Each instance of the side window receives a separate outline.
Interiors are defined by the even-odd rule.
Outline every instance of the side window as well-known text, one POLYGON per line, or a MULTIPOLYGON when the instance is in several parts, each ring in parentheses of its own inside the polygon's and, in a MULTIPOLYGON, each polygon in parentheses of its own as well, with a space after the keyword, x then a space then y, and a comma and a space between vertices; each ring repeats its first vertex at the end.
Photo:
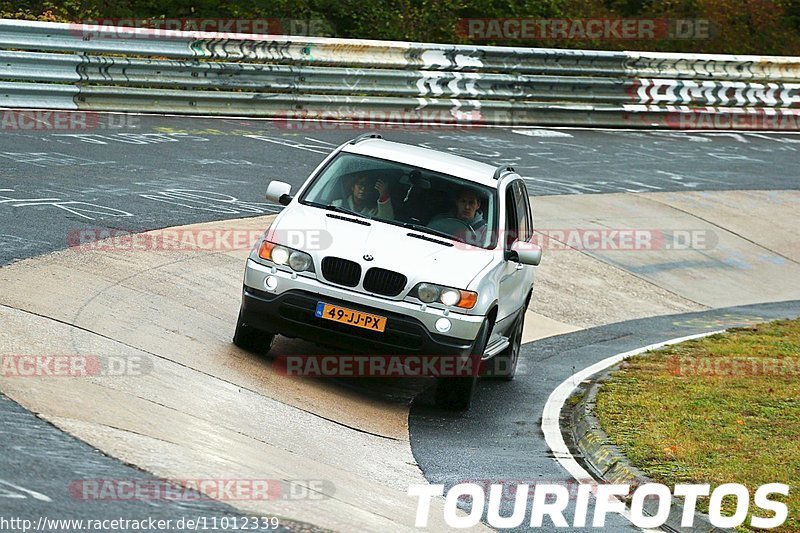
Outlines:
POLYGON ((523 181, 519 180, 514 183, 514 187, 516 199, 516 206, 519 228, 519 239, 525 241, 530 241, 532 236, 533 228, 532 218, 529 199, 526 188, 523 181))
POLYGON ((505 248, 508 249, 516 241, 519 228, 519 223, 516 211, 516 201, 514 193, 514 187, 512 186, 506 188, 505 201, 506 212, 505 231, 505 248))

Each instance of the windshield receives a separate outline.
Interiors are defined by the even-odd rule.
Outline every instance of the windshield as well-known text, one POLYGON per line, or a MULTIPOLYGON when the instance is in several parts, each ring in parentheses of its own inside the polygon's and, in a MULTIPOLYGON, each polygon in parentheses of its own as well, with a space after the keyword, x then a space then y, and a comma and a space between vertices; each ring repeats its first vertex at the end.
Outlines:
POLYGON ((496 244, 496 190, 465 180, 406 164, 342 152, 330 162, 308 187, 300 199, 301 203, 350 213, 362 217, 381 221, 484 248, 494 248, 496 244))

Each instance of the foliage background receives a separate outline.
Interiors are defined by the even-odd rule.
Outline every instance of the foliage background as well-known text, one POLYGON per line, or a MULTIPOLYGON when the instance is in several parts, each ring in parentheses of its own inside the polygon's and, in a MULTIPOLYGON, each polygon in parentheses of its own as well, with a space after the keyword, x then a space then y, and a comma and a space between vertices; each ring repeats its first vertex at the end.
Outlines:
POLYGON ((234 18, 326 19, 332 29, 328 35, 339 37, 429 42, 594 49, 780 55, 800 55, 800 0, 447 0, 242 0, 235 2, 214 0, 69 0, 58 2, 51 0, 0 1, 0 15, 4 18, 20 18, 68 22, 105 18, 234 18), (472 18, 642 18, 709 19, 713 26, 712 38, 699 40, 586 40, 490 41, 472 42, 457 33, 456 27, 459 19, 472 18))

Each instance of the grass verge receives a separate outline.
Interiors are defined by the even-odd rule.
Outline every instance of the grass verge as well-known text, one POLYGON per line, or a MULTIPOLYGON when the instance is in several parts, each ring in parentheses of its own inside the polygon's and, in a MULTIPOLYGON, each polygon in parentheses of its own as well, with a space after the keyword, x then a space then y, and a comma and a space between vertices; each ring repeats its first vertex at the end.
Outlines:
MULTIPOLYGON (((782 527, 771 531, 800 531, 800 354, 800 323, 799 319, 778 321, 753 327, 732 329, 725 333, 679 344, 628 359, 598 391, 596 413, 604 429, 635 466, 657 481, 671 486, 678 483, 710 483, 714 487, 723 483, 740 483, 751 489, 750 511, 767 518, 773 515, 752 505, 752 496, 758 486, 768 483, 787 483, 790 487, 789 498, 769 497, 787 503, 790 515, 782 527)), ((732 515, 735 501, 726 497, 723 509, 732 515)), ((707 512, 707 498, 702 498, 697 508, 707 512)))

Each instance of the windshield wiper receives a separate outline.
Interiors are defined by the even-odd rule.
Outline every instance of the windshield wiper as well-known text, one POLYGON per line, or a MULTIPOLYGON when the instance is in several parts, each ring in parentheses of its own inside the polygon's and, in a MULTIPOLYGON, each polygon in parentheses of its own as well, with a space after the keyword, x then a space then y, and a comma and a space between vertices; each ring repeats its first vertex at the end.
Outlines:
POLYGON ((324 209, 328 210, 347 214, 361 218, 370 219, 370 217, 347 208, 330 204, 325 204, 317 202, 309 201, 304 201, 305 204, 324 209))
POLYGON ((408 222, 404 222, 400 224, 405 228, 425 233, 432 234, 450 240, 455 240, 459 242, 466 243, 466 241, 458 237, 448 233, 441 231, 429 228, 425 226, 408 222))

